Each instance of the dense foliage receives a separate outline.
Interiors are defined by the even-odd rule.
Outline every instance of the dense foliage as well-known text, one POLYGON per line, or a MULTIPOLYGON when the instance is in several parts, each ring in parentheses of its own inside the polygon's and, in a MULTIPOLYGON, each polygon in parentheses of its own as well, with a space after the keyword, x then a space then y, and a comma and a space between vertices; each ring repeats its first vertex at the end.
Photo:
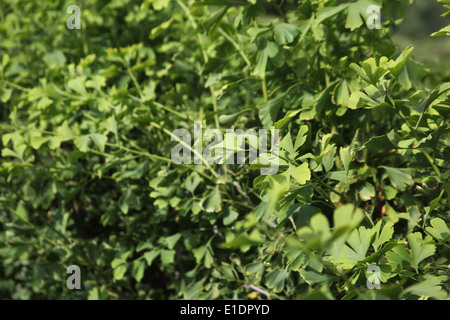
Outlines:
MULTIPOLYGON (((70 1, 0 1, 0 119, 1 149, 0 172, 0 298, 27 299, 248 299, 447 299, 449 270, 450 129, 449 124, 450 84, 448 75, 437 74, 413 58, 413 46, 402 51, 390 40, 392 25, 401 23, 405 8, 413 0, 367 0, 345 1, 325 0, 283 1, 227 0, 147 0, 81 1, 81 29, 66 28, 70 1), (195 121, 202 121, 203 129, 280 129, 280 171, 274 175, 261 175, 259 164, 173 164, 171 132, 181 127, 193 132, 195 121), (66 284, 68 265, 80 265, 82 272, 82 290, 68 290, 66 284), (371 4, 381 7, 381 29, 371 29, 366 26, 371 4), (369 265, 379 266, 381 290, 367 288, 367 279, 373 278, 369 265)), ((444 36, 449 33, 447 27, 435 35, 444 36)))

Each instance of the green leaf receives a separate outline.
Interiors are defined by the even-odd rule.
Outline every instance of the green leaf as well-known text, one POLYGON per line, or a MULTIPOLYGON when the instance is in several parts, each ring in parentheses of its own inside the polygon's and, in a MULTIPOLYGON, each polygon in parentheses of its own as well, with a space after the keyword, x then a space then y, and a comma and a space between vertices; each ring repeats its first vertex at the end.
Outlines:
POLYGON ((123 279, 125 274, 127 271, 127 265, 124 263, 120 265, 113 269, 113 281, 115 282, 123 279))
POLYGON ((272 289, 275 292, 280 292, 284 289, 285 283, 290 274, 290 272, 289 271, 281 270, 276 269, 271 271, 265 275, 265 282, 268 288, 272 289))
POLYGON ((397 149, 401 148, 396 144, 398 143, 395 138, 395 133, 393 130, 388 134, 380 136, 372 137, 365 143, 361 149, 365 149, 372 150, 370 149, 382 150, 386 150, 397 149))
POLYGON ((227 242, 220 245, 220 247, 227 249, 232 249, 239 248, 247 246, 251 246, 258 245, 262 243, 263 243, 264 239, 263 237, 257 229, 254 229, 250 234, 244 233, 240 234, 230 241, 227 242))
POLYGON ((1 92, 3 92, 0 98, 0 100, 4 103, 8 102, 10 100, 13 90, 10 88, 5 88, 1 90, 3 91, 1 92))
POLYGON ((310 170, 307 163, 306 162, 301 164, 301 165, 296 167, 292 165, 290 165, 289 169, 289 173, 295 180, 298 184, 303 185, 309 180, 311 179, 311 175, 310 170))
POLYGON ((387 66, 392 75, 393 75, 397 80, 406 62, 414 49, 415 48, 411 45, 405 49, 395 61, 390 60, 387 64, 387 66))
POLYGON ((311 286, 318 284, 327 283, 333 282, 332 281, 336 278, 334 277, 326 274, 322 274, 314 271, 299 270, 299 272, 302 278, 311 286))
POLYGON ((345 27, 350 29, 352 31, 362 26, 363 25, 363 21, 361 18, 360 13, 360 9, 358 5, 358 2, 354 3, 350 3, 348 9, 348 13, 346 21, 345 27))
POLYGON ((348 13, 345 27, 350 29, 352 31, 362 26, 364 22, 363 23, 363 18, 366 22, 369 16, 366 9, 373 5, 381 6, 380 2, 371 0, 359 0, 355 2, 349 3, 348 8, 348 13))
POLYGON ((326 7, 320 8, 317 12, 316 17, 314 20, 314 24, 317 25, 330 18, 334 16, 343 10, 348 7, 349 4, 340 4, 340 5, 333 7, 326 7))
POLYGON ((350 163, 352 159, 352 153, 350 149, 350 146, 348 146, 344 148, 340 148, 340 157, 345 170, 347 174, 348 174, 350 163))
POLYGON ((90 150, 89 146, 90 138, 89 140, 89 135, 82 135, 84 136, 79 136, 75 137, 74 142, 75 146, 81 151, 83 152, 87 152, 90 150))
POLYGON ((286 23, 281 23, 276 26, 274 30, 275 40, 278 45, 282 45, 293 42, 295 38, 299 33, 299 31, 297 27, 293 25, 286 23))
MULTIPOLYGON (((302 110, 299 109, 297 110, 289 110, 283 118, 279 120, 274 124, 275 128, 275 129, 279 129, 283 128, 285 124, 286 124, 293 118, 302 110)), ((276 113, 274 117, 270 119, 272 122, 272 119, 276 119, 276 113)))
POLYGON ((89 134, 89 138, 92 139, 92 140, 96 146, 100 151, 104 151, 106 142, 107 142, 107 137, 100 134, 92 133, 94 134, 89 134))
POLYGON ((297 150, 304 144, 307 138, 307 133, 309 130, 308 126, 307 125, 303 125, 301 126, 300 126, 294 145, 294 149, 297 150))
POLYGON ((310 223, 311 228, 313 232, 321 237, 321 242, 324 242, 328 240, 330 236, 330 229, 329 225, 328 220, 323 214, 316 214, 311 218, 310 223))
POLYGON ((206 212, 220 212, 222 209, 222 203, 221 194, 218 188, 216 186, 207 198, 206 197, 203 203, 203 207, 206 212))
POLYGON ((10 60, 10 56, 6 53, 4 53, 2 58, 1 67, 2 72, 8 64, 10 60))
POLYGON ((158 11, 162 10, 167 7, 170 3, 170 0, 148 0, 145 2, 151 3, 154 9, 154 10, 158 11))
POLYGON ((309 291, 308 293, 304 294, 299 297, 299 300, 335 300, 335 299, 329 288, 325 283, 324 285, 319 288, 314 289, 309 291))
POLYGON ((348 246, 344 245, 340 252, 338 257, 335 256, 335 258, 338 262, 346 265, 346 268, 351 266, 352 267, 358 263, 366 258, 366 254, 370 244, 373 234, 373 230, 360 227, 359 229, 355 229, 347 240, 348 246))
POLYGON ((430 206, 429 206, 427 211, 424 217, 423 222, 425 226, 425 224, 427 219, 430 213, 438 206, 439 202, 441 199, 443 195, 445 190, 443 188, 441 192, 435 199, 434 199, 430 202, 430 206))
POLYGON ((341 227, 349 225, 352 226, 357 226, 362 220, 364 216, 362 212, 359 208, 355 208, 352 204, 345 204, 347 205, 342 205, 338 207, 335 211, 333 216, 334 224, 334 228, 337 229, 341 227))
POLYGON ((431 227, 426 227, 426 231, 430 234, 436 239, 440 241, 445 242, 449 240, 450 238, 450 233, 449 228, 446 224, 445 221, 439 218, 435 218, 430 220, 431 227))
POLYGON ((360 91, 354 91, 350 96, 348 100, 348 108, 353 109, 358 109, 362 108, 369 109, 373 108, 379 105, 376 101, 371 98, 366 94, 360 91))
POLYGON ((145 261, 139 260, 134 260, 133 263, 132 273, 135 279, 138 283, 141 282, 142 279, 144 275, 145 269, 145 261))
POLYGON ((388 68, 386 66, 389 58, 382 56, 379 61, 378 66, 374 58, 370 58, 360 63, 360 66, 354 63, 350 64, 350 68, 351 68, 364 80, 372 85, 377 86, 378 80, 388 72, 388 68))
POLYGON ((70 79, 67 83, 67 87, 74 91, 82 96, 87 96, 87 92, 85 86, 85 78, 83 77, 77 77, 70 79))
POLYGON ((411 175, 412 171, 413 170, 401 168, 394 168, 383 166, 379 166, 382 168, 386 171, 386 174, 389 178, 392 185, 396 188, 401 191, 405 190, 408 185, 412 185, 415 183, 414 182, 411 175))
POLYGON ((421 297, 430 297, 439 300, 444 300, 448 298, 448 294, 440 285, 442 280, 437 277, 430 276, 424 281, 422 281, 407 288, 402 292, 402 295, 411 294, 421 297))
POLYGON ((204 22, 204 25, 208 33, 209 34, 210 34, 216 30, 227 11, 229 7, 228 6, 224 6, 218 10, 204 22))
POLYGON ((161 251, 159 250, 151 250, 153 251, 149 251, 144 254, 144 259, 145 257, 148 266, 151 266, 155 258, 156 258, 160 255, 161 251))
POLYGON ((426 240, 422 240, 422 236, 419 232, 415 232, 408 235, 407 237, 409 245, 411 249, 411 265, 418 273, 418 267, 420 262, 434 254, 436 249, 435 245, 426 240))
POLYGON ((48 141, 49 141, 50 138, 48 137, 37 136, 33 136, 31 139, 31 144, 32 148, 38 150, 42 145, 48 141))
POLYGON ((175 252, 176 254, 175 250, 160 250, 160 256, 162 264, 167 266, 168 265, 173 263, 174 262, 175 252))
POLYGON ((404 270, 407 266, 411 264, 411 259, 410 255, 403 245, 397 245, 385 254, 387 260, 391 266, 393 271, 400 271, 404 270))
POLYGON ((67 121, 64 121, 64 123, 56 129, 57 136, 60 140, 61 141, 66 141, 75 138, 75 134, 73 132, 69 127, 67 121))
POLYGON ((367 182, 364 182, 362 186, 359 188, 358 189, 358 194, 361 200, 364 201, 369 201, 373 198, 374 198, 376 194, 375 189, 373 185, 367 182))
POLYGON ((283 105, 284 101, 285 101, 286 93, 283 93, 278 96, 269 100, 268 102, 258 106, 259 108, 259 117, 261 121, 264 126, 270 126, 276 121, 279 110, 283 105))
POLYGON ((197 264, 201 262, 201 261, 205 255, 207 250, 207 246, 206 245, 202 245, 204 246, 201 246, 192 250, 194 256, 196 260, 197 264))
POLYGON ((296 156, 294 146, 293 144, 292 139, 290 132, 287 133, 285 137, 281 140, 280 144, 280 148, 288 152, 292 159, 293 158, 296 156))
POLYGON ((139 199, 131 188, 127 188, 122 196, 119 200, 119 206, 121 210, 125 215, 129 212, 129 208, 134 208, 138 210, 140 210, 140 208, 141 204, 139 199))
POLYGON ((181 233, 177 233, 173 235, 165 238, 165 243, 166 243, 168 248, 171 249, 173 249, 176 244, 181 237, 182 236, 181 233))
POLYGON ((374 241, 372 244, 372 246, 376 252, 384 243, 385 243, 389 241, 392 237, 394 233, 393 222, 391 221, 387 222, 384 226, 382 230, 381 229, 382 221, 380 220, 374 228, 374 231, 376 236, 374 241))
POLYGON ((264 37, 260 37, 257 42, 256 63, 253 72, 253 74, 261 78, 265 78, 266 67, 269 58, 273 58, 278 52, 278 46, 273 42, 269 41, 264 37))
POLYGON ((53 51, 45 54, 43 57, 44 62, 46 63, 48 67, 52 68, 57 67, 61 68, 62 66, 63 68, 66 63, 66 58, 61 50, 55 50, 53 51))
POLYGON ((239 213, 236 211, 232 209, 229 209, 227 215, 223 218, 223 222, 225 226, 227 226, 231 224, 239 217, 239 213))
POLYGON ((266 191, 267 197, 262 200, 269 203, 269 212, 272 213, 276 206, 279 200, 286 194, 289 189, 289 181, 288 177, 284 174, 280 174, 276 175, 269 176, 269 186, 266 191))
POLYGON ((436 32, 432 33, 431 36, 449 36, 450 34, 450 25, 449 25, 445 27, 436 32))
POLYGON ((335 103, 338 105, 346 107, 349 103, 350 93, 347 80, 343 79, 337 86, 335 90, 334 95, 335 103))

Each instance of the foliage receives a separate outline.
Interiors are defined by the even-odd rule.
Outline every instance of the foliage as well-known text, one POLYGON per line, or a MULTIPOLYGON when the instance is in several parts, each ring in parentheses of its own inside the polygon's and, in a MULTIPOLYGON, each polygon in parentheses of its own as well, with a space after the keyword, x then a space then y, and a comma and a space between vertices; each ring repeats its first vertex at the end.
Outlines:
POLYGON ((449 83, 432 76, 430 69, 413 58, 413 46, 400 52, 390 38, 390 26, 399 23, 409 0, 368 0, 346 1, 322 0, 288 1, 286 8, 273 1, 204 0, 82 1, 82 29, 66 29, 68 1, 2 1, 0 5, 1 102, 0 223, 0 297, 18 299, 391 299, 448 298, 450 169, 449 83), (280 129, 280 171, 274 175, 260 175, 259 165, 174 164, 169 157, 174 146, 170 133, 181 127, 193 132, 193 121, 202 121, 203 128, 280 129), (82 268, 83 290, 69 291, 65 285, 67 266, 75 264, 82 268), (381 6, 382 29, 366 28, 369 5, 381 6), (381 290, 370 290, 366 285, 369 264, 380 267, 381 290))
MULTIPOLYGON (((450 35, 450 24, 448 25, 437 32, 433 33, 432 36, 441 36, 450 35)), ((448 15, 449 13, 450 15, 450 1, 448 0, 438 0, 438 2, 442 2, 447 4, 443 6, 448 10, 440 16, 444 17, 448 15)))

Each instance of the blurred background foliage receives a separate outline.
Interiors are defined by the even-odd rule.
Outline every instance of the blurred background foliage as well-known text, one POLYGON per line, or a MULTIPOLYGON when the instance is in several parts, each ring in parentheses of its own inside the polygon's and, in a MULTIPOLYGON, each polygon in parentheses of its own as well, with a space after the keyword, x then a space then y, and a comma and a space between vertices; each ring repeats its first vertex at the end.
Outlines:
POLYGON ((414 56, 419 60, 431 67, 433 71, 439 73, 448 81, 450 74, 450 37, 430 37, 431 34, 448 25, 450 16, 442 17, 440 16, 447 11, 443 6, 443 4, 432 0, 417 0, 407 7, 404 20, 399 26, 394 27, 393 39, 397 44, 404 49, 409 45, 413 44, 415 48, 414 56))

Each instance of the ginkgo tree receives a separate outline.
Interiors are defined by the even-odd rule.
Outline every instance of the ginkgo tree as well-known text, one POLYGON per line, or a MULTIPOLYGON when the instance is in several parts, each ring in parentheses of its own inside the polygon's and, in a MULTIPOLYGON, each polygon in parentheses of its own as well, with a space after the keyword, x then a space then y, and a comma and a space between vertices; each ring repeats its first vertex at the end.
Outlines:
MULTIPOLYGON (((449 261, 449 128, 450 84, 446 73, 416 60, 413 45, 402 50, 392 41, 392 26, 401 24, 404 11, 413 0, 307 0, 303 1, 207 0, 128 0, 108 3, 87 1, 81 9, 82 29, 67 29, 65 1, 28 1, 20 7, 14 0, 0 1, 0 152, 0 299, 448 299, 449 261), (175 164, 170 154, 179 141, 171 139, 177 129, 194 132, 196 123, 206 132, 264 130, 278 134, 275 150, 259 154, 254 162, 247 151, 243 162, 227 161, 223 154, 211 152, 214 161, 175 164), (69 265, 79 265, 82 276, 81 290, 71 291, 65 285, 69 265), (370 9, 379 8, 379 28, 371 28, 369 22, 378 19, 370 9), (276 159, 275 172, 263 171, 276 159)), ((183 142, 193 154, 211 144, 210 135, 183 142)), ((241 152, 253 147, 251 138, 238 147, 241 152)), ((446 27, 432 36, 447 36, 446 27)))

